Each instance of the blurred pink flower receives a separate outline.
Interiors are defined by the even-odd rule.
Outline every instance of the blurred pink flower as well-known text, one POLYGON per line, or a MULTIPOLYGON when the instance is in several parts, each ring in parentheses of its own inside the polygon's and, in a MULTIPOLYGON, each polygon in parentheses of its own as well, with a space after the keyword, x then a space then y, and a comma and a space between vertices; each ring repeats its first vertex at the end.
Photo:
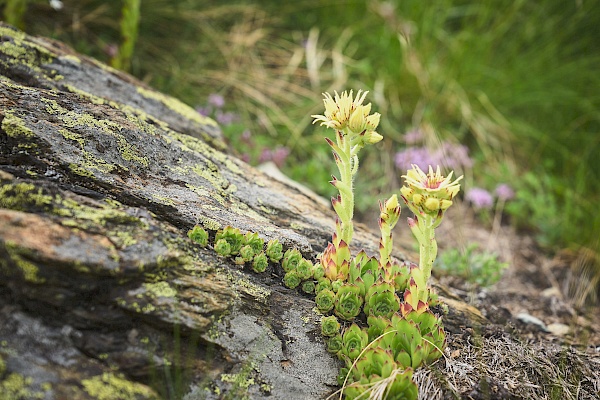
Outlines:
POLYGON ((423 170, 428 170, 429 165, 435 166, 438 164, 437 160, 426 147, 408 147, 403 150, 395 154, 395 165, 399 170, 404 171, 411 169, 411 165, 414 164, 418 166, 423 170))
POLYGON ((473 187, 466 193, 465 198, 468 201, 473 205, 475 209, 490 209, 493 205, 493 198, 491 194, 487 190, 477 187, 473 187))
POLYGON ((412 129, 414 130, 409 131, 404 134, 404 140, 406 144, 408 144, 413 145, 422 141, 423 139, 423 135, 421 130, 417 129, 412 129))
POLYGON ((217 110, 215 114, 215 119, 216 117, 217 122, 223 125, 229 125, 233 123, 234 122, 238 121, 238 116, 235 114, 231 112, 222 112, 221 110, 217 110))
POLYGON ((199 113, 203 116, 210 116, 212 109, 210 106, 204 107, 202 107, 198 106, 197 108, 196 106, 196 111, 199 113))
POLYGON ((503 184, 498 185, 495 190, 495 195, 500 199, 505 201, 513 199, 515 195, 514 190, 508 185, 503 183, 503 184))
POLYGON ((210 104, 218 108, 222 108, 225 104, 225 102, 224 97, 219 94, 213 93, 208 96, 208 104, 210 104))
POLYGON ((283 146, 279 146, 275 148, 275 149, 272 153, 272 160, 278 167, 282 167, 284 163, 290 152, 288 148, 283 146))
POLYGON ((270 149, 266 148, 264 149, 263 149, 259 157, 259 163, 262 163, 273 160, 272 159, 272 152, 270 149))

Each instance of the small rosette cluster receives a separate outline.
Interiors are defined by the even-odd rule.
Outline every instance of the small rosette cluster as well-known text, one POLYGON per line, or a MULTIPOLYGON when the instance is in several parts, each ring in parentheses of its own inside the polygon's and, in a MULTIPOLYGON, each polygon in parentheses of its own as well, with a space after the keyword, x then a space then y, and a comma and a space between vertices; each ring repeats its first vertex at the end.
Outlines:
POLYGON ((371 314, 368 318, 368 328, 361 328, 355 323, 344 329, 342 333, 336 333, 340 325, 335 316, 323 317, 321 322, 322 332, 327 338, 327 350, 339 357, 346 365, 340 372, 338 379, 346 399, 366 397, 379 385, 389 398, 417 399, 418 390, 412 379, 412 374, 415 369, 423 365, 429 364, 441 357, 445 342, 445 334, 439 317, 428 311, 420 313, 413 312, 405 316, 395 313, 388 317, 383 315, 377 316, 371 314))
POLYGON ((300 287, 303 292, 310 294, 315 292, 316 285, 315 281, 319 278, 323 276, 323 271, 315 265, 309 260, 305 259, 297 249, 288 249, 285 253, 282 260, 282 266, 284 273, 283 282, 288 288, 293 289, 300 287))
MULTIPOLYGON (((276 239, 270 241, 265 245, 264 241, 257 233, 247 232, 244 234, 237 228, 229 226, 217 231, 215 235, 213 248, 221 257, 233 257, 235 263, 239 265, 250 265, 253 271, 259 273, 264 272, 267 268, 270 262, 277 263, 283 258, 282 247, 281 243, 276 239)), ((196 225, 188 233, 188 237, 194 242, 204 247, 208 246, 209 234, 203 227, 196 225)))

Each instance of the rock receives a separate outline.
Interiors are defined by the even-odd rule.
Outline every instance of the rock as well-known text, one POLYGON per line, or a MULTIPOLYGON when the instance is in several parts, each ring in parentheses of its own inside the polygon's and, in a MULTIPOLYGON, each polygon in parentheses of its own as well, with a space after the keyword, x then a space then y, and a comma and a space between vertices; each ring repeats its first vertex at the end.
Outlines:
MULTIPOLYGON (((179 398, 194 392, 217 399, 224 393, 279 399, 323 397, 334 390, 339 362, 326 352, 318 328, 319 315, 313 311, 314 303, 295 291, 283 289, 274 269, 262 275, 246 272, 209 250, 191 244, 185 233, 197 223, 212 231, 228 225, 259 233, 263 239, 277 238, 287 247, 299 248, 310 259, 327 244, 334 221, 328 207, 318 204, 295 189, 275 181, 226 153, 219 127, 180 102, 149 89, 135 79, 76 53, 56 41, 28 36, 5 25, 0 25, 0 311, 3 322, 0 326, 0 394, 15 398, 97 398, 100 391, 110 398, 179 398)), ((362 242, 377 244, 372 234, 362 228, 362 242)))

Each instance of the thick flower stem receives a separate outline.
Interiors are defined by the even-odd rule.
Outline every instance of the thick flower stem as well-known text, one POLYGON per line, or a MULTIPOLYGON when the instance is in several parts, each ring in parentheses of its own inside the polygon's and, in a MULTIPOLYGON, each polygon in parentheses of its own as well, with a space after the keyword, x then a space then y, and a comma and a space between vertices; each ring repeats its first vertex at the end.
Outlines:
POLYGON ((434 218, 429 215, 419 217, 419 227, 422 233, 422 240, 420 240, 420 267, 423 272, 423 276, 426 283, 429 280, 434 262, 437 255, 437 243, 435 237, 434 218))
POLYGON ((338 190, 340 191, 341 203, 344 213, 337 213, 341 224, 337 227, 338 231, 338 239, 342 240, 348 244, 350 243, 353 235, 353 222, 352 222, 354 207, 353 178, 353 170, 356 171, 354 158, 351 152, 351 144, 345 131, 337 135, 337 145, 340 154, 338 154, 341 161, 338 165, 340 176, 340 184, 338 190))

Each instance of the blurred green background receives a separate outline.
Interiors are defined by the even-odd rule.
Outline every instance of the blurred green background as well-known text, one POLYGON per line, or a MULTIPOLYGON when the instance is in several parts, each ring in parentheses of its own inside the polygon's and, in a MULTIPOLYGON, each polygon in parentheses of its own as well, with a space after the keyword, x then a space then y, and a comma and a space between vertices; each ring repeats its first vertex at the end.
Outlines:
POLYGON ((378 130, 386 139, 362 153, 361 170, 356 181, 359 216, 370 211, 377 200, 399 189, 405 163, 433 159, 465 176, 463 197, 484 217, 500 207, 513 225, 535 232, 539 241, 550 250, 588 247, 597 250, 600 222, 597 208, 600 198, 600 12, 596 1, 574 0, 440 0, 433 2, 418 0, 311 0, 295 1, 105 0, 3 0, 4 19, 32 34, 56 38, 83 52, 129 72, 155 88, 176 97, 219 121, 235 153, 252 164, 272 160, 288 175, 328 197, 335 191, 327 182, 336 169, 323 136, 332 133, 313 124, 310 115, 322 113, 322 91, 369 90, 368 100, 383 117, 378 130), (507 183, 515 197, 498 187, 507 183), (482 199, 476 188, 490 195, 482 199))

